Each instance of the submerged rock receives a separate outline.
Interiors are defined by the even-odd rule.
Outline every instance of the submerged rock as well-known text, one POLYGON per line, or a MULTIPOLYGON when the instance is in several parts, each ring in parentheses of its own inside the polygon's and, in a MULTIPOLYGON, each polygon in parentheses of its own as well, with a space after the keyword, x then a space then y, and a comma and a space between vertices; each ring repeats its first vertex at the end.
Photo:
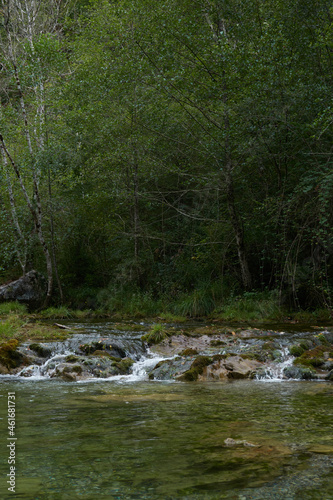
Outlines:
POLYGON ((30 310, 36 309, 41 307, 46 297, 47 287, 47 283, 45 277, 40 273, 34 270, 32 270, 17 280, 5 285, 0 286, 0 302, 13 301, 17 301, 27 305, 30 310))
POLYGON ((236 440, 232 438, 227 438, 224 442, 224 443, 227 447, 242 446, 252 448, 258 447, 261 445, 254 444, 249 442, 245 440, 236 440))

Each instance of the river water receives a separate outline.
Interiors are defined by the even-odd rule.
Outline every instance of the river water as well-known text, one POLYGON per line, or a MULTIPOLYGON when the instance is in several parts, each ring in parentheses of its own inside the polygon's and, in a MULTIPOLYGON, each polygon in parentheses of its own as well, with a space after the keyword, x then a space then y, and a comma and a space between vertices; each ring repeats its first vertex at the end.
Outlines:
MULTIPOLYGON (((330 382, 249 380, 207 383, 148 381, 138 366, 147 362, 148 356, 138 359, 136 375, 72 383, 44 377, 2 377, 0 389, 0 499, 40 500, 151 499, 217 500, 222 498, 243 500, 272 499, 322 500, 333 499, 333 455, 332 410, 333 386, 330 382), (16 493, 9 492, 5 477, 9 472, 8 456, 7 393, 15 393, 16 411, 16 493)), ((95 335, 94 327, 86 326, 87 334, 95 335)))

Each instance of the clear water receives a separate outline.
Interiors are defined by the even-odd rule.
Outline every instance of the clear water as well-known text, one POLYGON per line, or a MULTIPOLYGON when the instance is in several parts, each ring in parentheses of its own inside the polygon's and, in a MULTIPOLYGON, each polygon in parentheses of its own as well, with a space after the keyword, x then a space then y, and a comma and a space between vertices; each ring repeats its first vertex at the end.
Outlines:
POLYGON ((332 412, 333 384, 328 382, 264 381, 246 381, 202 383, 161 382, 142 380, 138 377, 124 377, 119 379, 94 381, 83 383, 67 383, 54 379, 2 378, 0 389, 0 498, 25 500, 126 499, 208 500, 227 499, 249 500, 268 499, 324 500, 333 499, 333 423, 332 412), (6 475, 9 471, 7 440, 7 391, 16 393, 17 432, 16 461, 17 470, 16 493, 7 491, 6 475), (225 442, 229 438, 257 446, 226 446, 225 442))

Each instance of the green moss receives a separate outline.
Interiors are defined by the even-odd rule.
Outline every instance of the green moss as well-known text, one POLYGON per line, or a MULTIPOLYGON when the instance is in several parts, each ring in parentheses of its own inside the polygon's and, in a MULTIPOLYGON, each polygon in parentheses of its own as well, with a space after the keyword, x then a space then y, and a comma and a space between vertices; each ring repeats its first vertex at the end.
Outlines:
POLYGON ((193 356, 198 354, 198 351, 196 349, 188 348, 186 349, 185 349, 181 352, 179 353, 181 357, 182 356, 193 356))
POLYGON ((324 356, 324 352, 327 352, 327 346, 325 345, 320 345, 310 350, 303 352, 303 354, 294 361, 295 366, 296 365, 300 365, 309 367, 310 366, 318 368, 319 367, 324 364, 325 360, 323 354, 324 356))
POLYGON ((70 363, 74 363, 78 361, 79 359, 79 357, 74 355, 68 355, 65 359, 66 362, 70 363))
POLYGON ((289 349, 289 353, 293 356, 298 357, 302 355, 304 351, 303 347, 300 346, 300 344, 293 344, 289 349))
POLYGON ((17 351, 18 343, 19 343, 17 339, 13 339, 5 343, 1 344, 0 349, 0 363, 4 365, 9 369, 18 367, 23 362, 23 358, 22 354, 17 351))
POLYGON ((321 344, 325 345, 329 345, 329 343, 327 339, 324 334, 320 333, 322 334, 319 334, 315 336, 321 343, 321 344))
POLYGON ((270 341, 269 342, 265 342, 262 347, 263 350, 273 351, 275 349, 275 345, 274 342, 270 341))
POLYGON ((73 371, 78 374, 81 374, 82 372, 82 367, 79 365, 75 365, 72 367, 72 371, 73 371))
POLYGON ((211 346, 214 347, 218 347, 222 346, 226 344, 226 342, 219 340, 212 340, 211 342, 211 346))
POLYGON ((199 374, 200 376, 203 372, 205 367, 213 363, 213 359, 207 356, 198 356, 193 362, 189 370, 188 370, 181 376, 180 376, 178 380, 191 381, 197 381, 199 374))
POLYGON ((129 370, 134 363, 134 362, 135 361, 130 358, 124 358, 119 362, 115 362, 111 365, 117 368, 121 374, 126 374, 130 371, 129 370))
POLYGON ((212 358, 214 362, 216 361, 220 361, 225 359, 229 357, 231 355, 228 353, 224 354, 217 354, 212 357, 212 358))

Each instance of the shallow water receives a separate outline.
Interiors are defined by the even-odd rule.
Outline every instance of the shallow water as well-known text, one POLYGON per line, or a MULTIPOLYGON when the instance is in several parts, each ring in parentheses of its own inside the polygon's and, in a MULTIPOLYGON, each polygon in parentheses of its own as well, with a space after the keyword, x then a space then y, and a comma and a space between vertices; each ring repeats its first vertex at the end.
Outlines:
POLYGON ((222 498, 249 499, 333 499, 332 385, 327 383, 305 382, 286 382, 268 383, 257 381, 245 381, 221 383, 171 383, 151 382, 123 383, 118 382, 64 383, 57 381, 20 381, 2 381, 0 396, 1 406, 1 445, 0 450, 1 478, 8 473, 6 441, 8 435, 6 417, 7 391, 15 391, 17 407, 17 471, 16 494, 6 491, 7 486, 2 478, 0 489, 0 498, 41 499, 181 499, 218 499, 222 498), (227 447, 223 442, 228 438, 246 441, 259 446, 249 447, 242 445, 227 447))

